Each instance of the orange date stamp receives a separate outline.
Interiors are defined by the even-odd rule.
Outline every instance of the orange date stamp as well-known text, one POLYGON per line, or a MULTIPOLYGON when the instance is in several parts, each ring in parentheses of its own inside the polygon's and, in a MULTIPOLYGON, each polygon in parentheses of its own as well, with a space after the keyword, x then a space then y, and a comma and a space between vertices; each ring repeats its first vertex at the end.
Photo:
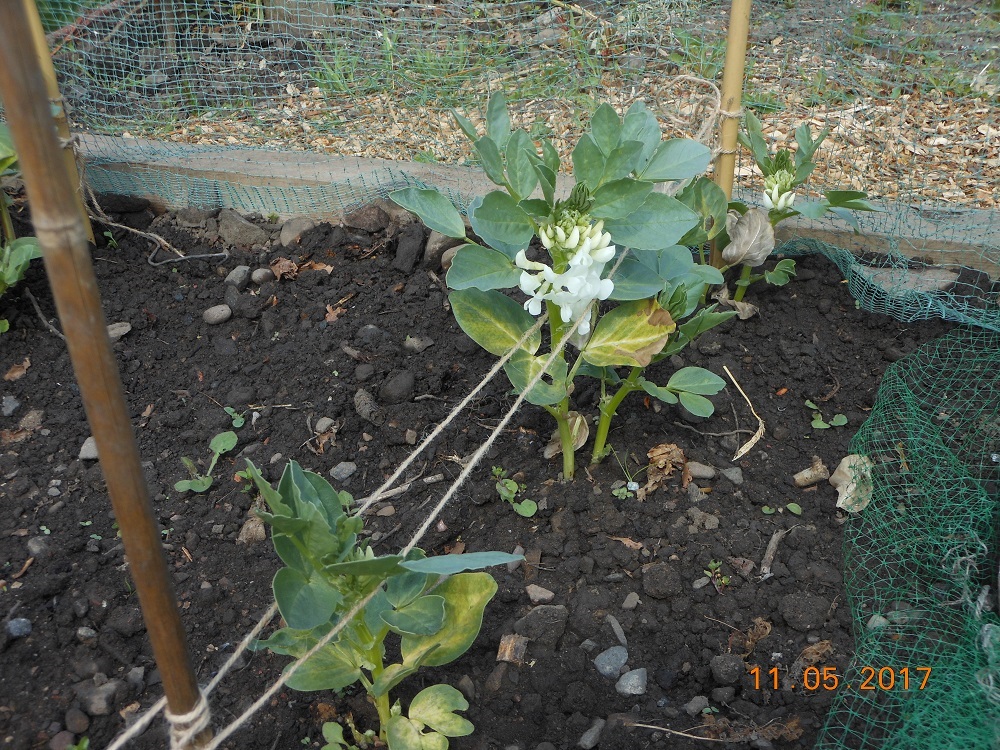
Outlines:
POLYGON ((801 688, 807 691, 831 691, 841 689, 856 689, 862 691, 925 690, 932 672, 932 667, 875 667, 866 665, 861 667, 857 681, 849 684, 845 683, 845 677, 837 671, 835 666, 806 666, 799 675, 788 675, 782 680, 781 670, 776 666, 763 670, 757 665, 749 670, 754 689, 781 689, 783 683, 791 690, 801 688))

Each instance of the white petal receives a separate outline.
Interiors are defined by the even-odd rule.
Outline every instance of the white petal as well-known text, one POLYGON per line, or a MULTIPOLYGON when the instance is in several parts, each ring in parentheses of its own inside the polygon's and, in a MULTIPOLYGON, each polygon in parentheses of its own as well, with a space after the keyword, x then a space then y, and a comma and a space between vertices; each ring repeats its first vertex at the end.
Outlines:
POLYGON ((579 227, 575 226, 567 239, 565 244, 567 249, 573 249, 577 247, 580 241, 580 234, 579 227))
POLYGON ((553 243, 550 235, 544 228, 539 231, 539 238, 542 245, 546 250, 551 249, 553 243))
POLYGON ((775 206, 770 196, 767 192, 763 192, 763 202, 765 207, 769 210, 774 208, 775 206))
POLYGON ((564 245, 566 241, 566 235, 563 229, 559 226, 555 225, 554 229, 556 237, 560 245, 564 245))
POLYGON ((614 285, 612 279, 602 279, 599 285, 599 290, 597 295, 597 299, 602 300, 606 300, 610 296, 614 289, 614 285))
POLYGON ((610 246, 602 248, 592 253, 591 258, 598 263, 605 263, 609 261, 614 257, 616 250, 615 246, 610 246))

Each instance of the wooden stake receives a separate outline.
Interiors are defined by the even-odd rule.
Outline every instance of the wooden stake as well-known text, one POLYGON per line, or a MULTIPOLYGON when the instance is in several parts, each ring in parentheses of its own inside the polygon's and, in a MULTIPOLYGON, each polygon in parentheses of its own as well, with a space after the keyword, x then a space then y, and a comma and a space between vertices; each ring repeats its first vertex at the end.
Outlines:
MULTIPOLYGON (((34 45, 30 15, 36 13, 33 3, 0 2, 0 93, 27 187, 35 232, 43 251, 45 264, 87 416, 97 444, 101 464, 130 565, 156 661, 160 669, 169 709, 175 715, 189 714, 198 704, 200 695, 162 548, 160 534, 149 498, 117 368, 109 340, 81 214, 74 196, 76 185, 70 183, 34 45)), ((208 739, 207 729, 192 746, 208 739)))
MULTIPOLYGON (((736 159, 737 137, 740 123, 739 112, 741 105, 751 7, 751 0, 732 0, 725 64, 721 92, 723 113, 721 120, 720 147, 721 151, 716 160, 714 171, 715 182, 725 193, 729 201, 732 197, 736 159)), ((712 243, 711 262, 714 267, 722 267, 721 251, 712 243)))
POLYGON ((40 70, 45 82, 45 89, 52 108, 52 116, 55 121, 63 152, 63 158, 70 183, 74 188, 75 203, 82 218, 87 239, 92 244, 96 244, 81 187, 81 177, 78 171, 75 152, 70 143, 71 136, 65 112, 65 106, 58 87, 54 66, 50 56, 42 24, 34 0, 22 0, 28 20, 31 26, 30 33, 33 41, 40 70))

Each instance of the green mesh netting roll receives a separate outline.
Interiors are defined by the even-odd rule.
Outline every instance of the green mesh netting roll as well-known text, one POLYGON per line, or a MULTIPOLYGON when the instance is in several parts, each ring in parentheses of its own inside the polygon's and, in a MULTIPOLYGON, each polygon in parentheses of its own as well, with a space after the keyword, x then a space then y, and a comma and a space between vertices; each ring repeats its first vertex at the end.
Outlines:
POLYGON ((872 415, 852 441, 852 451, 871 459, 872 502, 845 526, 845 582, 856 628, 856 656, 843 682, 853 687, 838 694, 816 748, 882 748, 894 750, 986 749, 1000 747, 1000 626, 996 602, 1000 467, 1000 334, 959 328, 887 369, 872 415), (883 687, 894 679, 891 689, 878 688, 880 669, 891 668, 884 675, 883 687), (905 666, 910 689, 899 689, 905 666), (873 690, 857 689, 866 676, 873 690))

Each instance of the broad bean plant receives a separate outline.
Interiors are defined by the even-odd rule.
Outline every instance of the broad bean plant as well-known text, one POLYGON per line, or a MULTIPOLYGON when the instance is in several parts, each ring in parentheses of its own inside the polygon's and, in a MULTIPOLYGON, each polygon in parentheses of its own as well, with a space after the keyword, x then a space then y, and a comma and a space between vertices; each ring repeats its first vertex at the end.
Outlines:
MULTIPOLYGON (((597 378, 601 390, 591 462, 598 462, 609 452, 608 435, 615 412, 625 397, 636 390, 705 418, 715 411, 710 398, 726 385, 719 376, 700 367, 682 367, 661 384, 645 377, 646 367, 679 353, 698 336, 737 314, 707 301, 711 288, 725 285, 724 271, 731 266, 746 266, 737 284, 739 296, 756 278, 749 269, 761 265, 774 247, 774 223, 805 210, 791 208, 795 187, 808 176, 818 143, 804 130, 811 150, 804 151, 802 165, 789 182, 784 171, 791 162, 779 153, 765 179, 774 183, 771 209, 756 209, 727 201, 725 192, 703 174, 712 160, 709 147, 689 139, 663 139, 658 120, 640 100, 621 117, 607 103, 599 107, 571 154, 574 187, 565 199, 557 199, 556 185, 561 166, 559 153, 546 138, 537 143, 523 130, 514 130, 503 96, 495 94, 488 102, 484 134, 457 111, 453 115, 473 146, 487 177, 500 188, 472 201, 465 212, 479 242, 468 241, 462 215, 446 197, 431 189, 408 188, 390 194, 392 201, 416 214, 431 229, 463 241, 447 274, 452 309, 461 328, 482 347, 498 357, 514 350, 504 369, 516 392, 547 411, 556 421, 566 480, 575 474, 575 451, 589 439, 589 422, 570 405, 578 377, 597 378), (544 310, 548 315, 548 351, 534 323, 544 310), (716 268, 704 252, 710 246, 723 253, 716 268), (522 303, 501 290, 516 289, 525 298, 522 303), (557 350, 565 338, 569 347, 557 350)), ((782 285, 795 272, 792 261, 785 261, 759 277, 782 285)), ((757 125, 751 141, 755 157, 772 164, 757 125)), ((733 305, 726 292, 715 298, 733 305)))
MULTIPOLYGON (((275 490, 250 461, 247 470, 270 511, 257 513, 271 527, 274 548, 285 566, 276 572, 272 590, 285 626, 253 647, 299 658, 305 656, 369 595, 373 596, 333 639, 300 665, 287 681, 289 688, 305 691, 340 690, 359 682, 377 710, 380 723, 379 738, 390 750, 447 750, 449 738, 472 734, 474 726, 458 713, 469 706, 461 692, 447 684, 429 685, 416 694, 405 711, 399 701, 390 700, 390 691, 422 667, 446 665, 466 652, 480 632, 485 606, 498 590, 494 579, 485 572, 467 572, 524 558, 504 553, 485 552, 427 558, 418 548, 407 555, 376 555, 359 536, 364 519, 352 510, 353 499, 348 493, 336 491, 322 476, 305 470, 293 461, 288 464, 275 490), (386 639, 391 633, 399 637, 392 653, 399 654, 400 662, 386 664, 386 639)), ((323 732, 329 750, 346 750, 369 739, 349 725, 353 738, 344 736, 344 727, 329 722, 323 732)))
MULTIPOLYGON (((16 237, 12 220, 9 212, 10 200, 4 192, 0 189, 0 296, 21 281, 31 260, 42 257, 40 246, 36 237, 16 237)), ((8 128, 0 122, 0 177, 19 174, 18 160, 8 128)), ((9 324, 6 319, 0 318, 0 335, 8 330, 9 324)))

